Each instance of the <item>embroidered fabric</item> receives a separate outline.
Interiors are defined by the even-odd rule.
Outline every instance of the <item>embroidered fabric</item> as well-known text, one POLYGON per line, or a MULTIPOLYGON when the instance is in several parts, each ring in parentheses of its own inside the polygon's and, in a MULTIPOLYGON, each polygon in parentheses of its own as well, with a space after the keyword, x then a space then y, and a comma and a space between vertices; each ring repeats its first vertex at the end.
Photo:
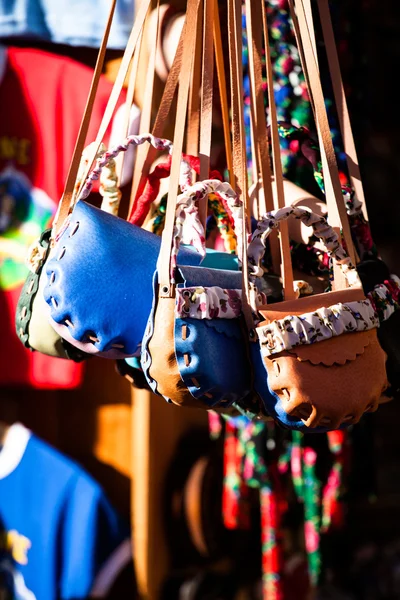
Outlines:
POLYGON ((242 290, 238 289, 224 289, 216 286, 214 287, 200 287, 178 288, 176 291, 176 306, 175 313, 178 318, 213 319, 216 318, 233 319, 240 316, 242 308, 242 303, 241 298, 242 294, 242 290))
POLYGON ((390 280, 386 280, 383 284, 376 285, 373 290, 367 294, 367 298, 369 299, 377 314, 380 322, 388 319, 394 312, 400 308, 400 279, 395 275, 391 275, 390 280))
POLYGON ((315 311, 298 316, 290 315, 257 328, 262 356, 269 356, 305 344, 310 344, 348 333, 370 330, 379 326, 378 315, 369 299, 345 303, 338 303, 327 308, 323 307, 315 311))
POLYGON ((203 181, 197 182, 193 185, 186 188, 177 198, 177 206, 173 245, 171 253, 171 282, 174 283, 174 274, 177 263, 177 254, 181 243, 193 245, 202 256, 206 254, 204 228, 199 218, 198 207, 198 201, 210 194, 217 194, 221 199, 225 201, 232 214, 237 240, 237 244, 239 260, 242 259, 241 252, 242 246, 243 226, 242 203, 232 188, 229 183, 214 179, 209 179, 203 181))
MULTIPOLYGON (((78 199, 83 199, 87 198, 91 191, 93 186, 93 182, 99 179, 102 169, 121 152, 126 152, 130 146, 137 146, 147 142, 158 150, 166 150, 171 155, 173 147, 172 141, 162 138, 158 138, 149 133, 145 133, 138 135, 130 135, 122 143, 103 153, 96 161, 95 166, 90 173, 81 191, 78 199)), ((180 181, 180 186, 183 190, 191 184, 191 167, 184 158, 181 162, 180 181)))
POLYGON ((338 236, 329 224, 325 218, 313 213, 306 209, 298 207, 289 206, 265 214, 258 223, 257 227, 252 236, 248 249, 248 254, 249 268, 253 279, 263 275, 263 270, 261 264, 262 258, 265 252, 265 247, 266 241, 269 235, 274 228, 278 227, 279 223, 287 219, 291 216, 302 220, 305 225, 312 226, 315 235, 323 241, 331 258, 339 264, 350 286, 350 287, 361 286, 360 280, 355 267, 340 242, 338 236))

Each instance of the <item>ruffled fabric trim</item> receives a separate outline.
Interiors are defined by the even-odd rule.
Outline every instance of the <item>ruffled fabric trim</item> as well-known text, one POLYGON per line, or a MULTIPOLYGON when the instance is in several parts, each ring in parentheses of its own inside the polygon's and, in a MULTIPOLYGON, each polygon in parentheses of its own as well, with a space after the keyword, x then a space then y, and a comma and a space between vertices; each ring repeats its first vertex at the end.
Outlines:
POLYGON ((290 216, 301 220, 306 226, 312 226, 314 234, 323 241, 327 249, 329 256, 339 265, 347 280, 350 287, 354 287, 361 286, 359 278, 355 267, 352 263, 350 258, 342 246, 337 235, 325 218, 306 209, 298 207, 289 206, 265 214, 258 223, 256 229, 252 235, 250 243, 248 247, 248 254, 249 268, 251 273, 252 279, 262 276, 264 271, 261 264, 265 251, 266 241, 272 230, 279 226, 280 222, 287 220, 290 216))
POLYGON ((379 318, 370 300, 364 300, 346 303, 338 303, 327 308, 323 307, 315 311, 298 316, 289 315, 285 318, 276 320, 267 325, 257 327, 262 356, 269 356, 300 345, 311 344, 344 334, 369 330, 379 326, 379 318))
POLYGON ((214 287, 200 287, 178 288, 176 291, 176 309, 175 313, 178 318, 212 319, 216 318, 231 319, 239 317, 242 311, 242 290, 238 289, 224 289, 216 286, 214 287))
POLYGON ((372 291, 367 294, 367 298, 369 299, 377 314, 380 322, 388 319, 394 312, 400 308, 400 279, 395 275, 391 275, 391 278, 383 283, 376 286, 372 291))

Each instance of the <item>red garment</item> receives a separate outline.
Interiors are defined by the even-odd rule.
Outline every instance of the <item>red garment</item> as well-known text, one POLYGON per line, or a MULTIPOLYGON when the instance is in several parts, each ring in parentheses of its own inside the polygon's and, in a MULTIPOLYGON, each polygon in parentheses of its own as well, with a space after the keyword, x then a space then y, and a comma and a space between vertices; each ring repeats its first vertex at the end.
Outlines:
MULTIPOLYGON (((54 201, 54 210, 62 193, 92 78, 93 70, 73 60, 36 49, 8 48, 6 69, 0 82, 0 223, 4 223, 4 191, 1 186, 1 176, 10 165, 22 180, 27 176, 38 198, 49 196, 48 223, 50 223, 51 201, 54 201)), ((14 332, 15 309, 21 287, 20 275, 15 280, 9 279, 0 292, 0 385, 28 385, 32 387, 46 389, 75 387, 80 383, 82 376, 82 366, 70 361, 48 357, 25 349, 14 332)), ((104 77, 100 83, 91 121, 87 142, 94 141, 112 86, 104 77)), ((16 236, 20 236, 20 225, 30 225, 30 221, 23 221, 15 228, 16 236)), ((0 229, 0 241, 7 240, 7 230, 0 229)), ((0 255, 0 271, 4 266, 4 253, 0 255)), ((37 219, 34 226, 39 227, 37 219)), ((121 97, 120 104, 125 100, 121 97)))

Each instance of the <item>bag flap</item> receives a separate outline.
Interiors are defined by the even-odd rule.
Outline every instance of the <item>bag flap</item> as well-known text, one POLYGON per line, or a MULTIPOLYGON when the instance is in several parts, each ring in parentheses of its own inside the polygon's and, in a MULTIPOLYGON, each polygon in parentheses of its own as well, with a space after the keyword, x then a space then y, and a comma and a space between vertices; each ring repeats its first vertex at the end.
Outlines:
POLYGON ((314 365, 323 365, 327 366, 338 365, 343 365, 350 361, 354 361, 358 356, 364 353, 366 347, 372 343, 376 337, 376 329, 371 330, 345 334, 337 337, 307 345, 298 346, 289 350, 289 354, 296 356, 300 362, 309 362, 314 365))
POLYGON ((228 270, 205 268, 207 267, 186 266, 180 265, 178 268, 178 274, 177 278, 179 287, 190 287, 199 286, 208 287, 217 286, 226 289, 242 289, 242 274, 239 272, 228 270))

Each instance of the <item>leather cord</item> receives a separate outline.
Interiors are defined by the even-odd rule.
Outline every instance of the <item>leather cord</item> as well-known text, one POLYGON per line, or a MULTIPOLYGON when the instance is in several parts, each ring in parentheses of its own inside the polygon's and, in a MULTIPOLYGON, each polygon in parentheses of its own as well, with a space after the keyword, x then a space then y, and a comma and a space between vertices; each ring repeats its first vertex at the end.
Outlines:
POLYGON ((213 29, 215 56, 217 74, 220 98, 223 126, 226 160, 230 184, 234 188, 233 164, 232 148, 227 90, 226 76, 225 71, 224 56, 222 44, 221 28, 220 23, 218 1, 214 2, 214 14, 213 29))
POLYGON ((244 126, 243 79, 242 52, 242 33, 241 0, 228 0, 228 33, 231 94, 232 130, 233 170, 236 193, 242 198, 243 208, 242 286, 243 291, 242 298, 242 309, 249 335, 250 341, 255 341, 254 323, 250 305, 249 273, 247 255, 247 244, 246 225, 248 213, 247 165, 246 160, 244 126))
MULTIPOLYGON (((151 0, 142 0, 122 59, 121 64, 108 101, 99 130, 88 157, 88 163, 82 178, 82 186, 85 183, 101 143, 108 128, 115 110, 129 67, 134 52, 138 41, 151 0)), ((53 224, 53 237, 58 233, 69 213, 71 201, 75 183, 70 177, 67 182, 66 189, 60 202, 57 218, 53 224)), ((74 155, 74 168, 79 168, 80 155, 74 155)), ((88 126, 89 116, 85 111, 83 122, 88 126)))
MULTIPOLYGON (((201 86, 200 111, 200 133, 199 148, 200 170, 200 180, 209 179, 212 129, 214 65, 214 54, 213 23, 215 11, 215 0, 204 0, 203 35, 202 69, 201 86)), ((206 226, 208 198, 205 197, 199 201, 199 217, 204 227, 205 232, 206 226)))
MULTIPOLYGON (((183 43, 186 26, 186 16, 175 56, 169 73, 166 82, 161 100, 153 126, 152 133, 155 137, 162 137, 166 122, 167 122, 178 84, 182 61, 183 47, 183 43)), ((131 197, 131 202, 129 210, 129 220, 132 220, 135 209, 135 203, 137 199, 143 191, 145 185, 146 179, 156 155, 156 150, 151 146, 147 149, 147 154, 143 164, 141 176, 135 199, 131 197)))
MULTIPOLYGON (((143 101, 143 105, 141 113, 139 133, 142 134, 150 131, 151 127, 151 122, 153 103, 157 47, 157 43, 155 43, 152 48, 148 62, 143 101)), ((147 152, 146 146, 142 145, 137 148, 136 153, 136 157, 133 175, 131 194, 132 199, 136 198, 137 191, 147 152)), ((156 40, 158 40, 159 28, 160 20, 159 16, 160 10, 160 0, 157 0, 156 11, 156 40)), ((142 29, 142 36, 145 37, 145 33, 142 29)))
POLYGON ((190 81, 193 64, 193 56, 195 51, 198 31, 197 26, 198 9, 200 0, 188 0, 186 22, 183 46, 182 65, 180 77, 174 136, 174 142, 172 154, 171 171, 164 230, 162 237, 158 266, 159 282, 159 298, 169 298, 174 296, 174 286, 171 285, 170 274, 171 251, 174 231, 176 204, 178 191, 180 168, 182 154, 188 103, 190 81))
POLYGON ((335 100, 336 104, 339 122, 351 183, 357 198, 362 204, 362 208, 365 218, 368 220, 367 208, 359 165, 349 113, 341 72, 335 40, 329 7, 328 0, 318 0, 318 5, 326 50, 335 100))
MULTIPOLYGON (((138 70, 141 45, 143 41, 143 30, 142 30, 139 37, 138 44, 131 63, 131 69, 129 77, 126 99, 126 108, 124 116, 124 121, 122 133, 122 140, 127 137, 129 130, 131 111, 134 100, 138 70)), ((117 166, 117 173, 118 181, 120 184, 122 178, 124 159, 125 161, 126 152, 119 154, 116 160, 117 166)))
MULTIPOLYGON (((272 154, 274 170, 275 186, 275 191, 274 204, 276 209, 285 207, 283 175, 278 128, 277 114, 274 93, 274 80, 269 40, 267 17, 265 7, 265 3, 261 0, 262 8, 262 18, 264 37, 268 90, 269 112, 270 118, 272 154)), ((289 235, 288 223, 286 222, 280 225, 281 271, 282 280, 285 300, 293 300, 295 297, 289 235)))
MULTIPOLYGON (((200 94, 202 71, 202 48, 203 12, 204 0, 200 0, 198 17, 197 22, 197 34, 195 51, 193 57, 193 65, 192 74, 189 91, 189 104, 187 120, 186 147, 186 153, 193 156, 198 156, 199 148, 200 114, 200 94)), ((195 181, 195 174, 193 174, 195 181)))
POLYGON ((102 40, 99 51, 88 96, 70 165, 63 193, 55 216, 53 222, 53 231, 55 234, 58 230, 57 222, 62 223, 67 215, 73 198, 78 173, 81 159, 84 148, 97 91, 103 68, 105 55, 110 31, 116 6, 116 0, 112 0, 102 40))
MULTIPOLYGON (((321 83, 317 64, 315 58, 302 0, 295 0, 295 4, 297 15, 302 47, 303 47, 305 63, 303 67, 308 77, 310 88, 310 94, 313 99, 317 127, 320 143, 321 155, 325 186, 326 198, 329 218, 329 222, 339 235, 341 227, 348 254, 354 264, 355 256, 348 219, 341 188, 338 169, 329 126, 321 83)), ((334 266, 334 280, 333 285, 334 289, 344 289, 347 285, 346 281, 339 269, 334 266)), ((291 6, 293 11, 293 0, 288 0, 291 6)))
MULTIPOLYGON (((262 73, 262 38, 263 34, 262 23, 263 16, 260 3, 246 0, 246 21, 248 44, 248 54, 251 90, 250 96, 251 102, 251 116, 252 144, 256 166, 254 182, 258 187, 260 179, 263 193, 258 194, 258 214, 259 218, 267 212, 273 210, 274 206, 272 183, 266 115, 264 104, 264 95, 262 73)), ((274 272, 279 273, 280 265, 280 252, 277 231, 269 237, 272 263, 274 272)))

